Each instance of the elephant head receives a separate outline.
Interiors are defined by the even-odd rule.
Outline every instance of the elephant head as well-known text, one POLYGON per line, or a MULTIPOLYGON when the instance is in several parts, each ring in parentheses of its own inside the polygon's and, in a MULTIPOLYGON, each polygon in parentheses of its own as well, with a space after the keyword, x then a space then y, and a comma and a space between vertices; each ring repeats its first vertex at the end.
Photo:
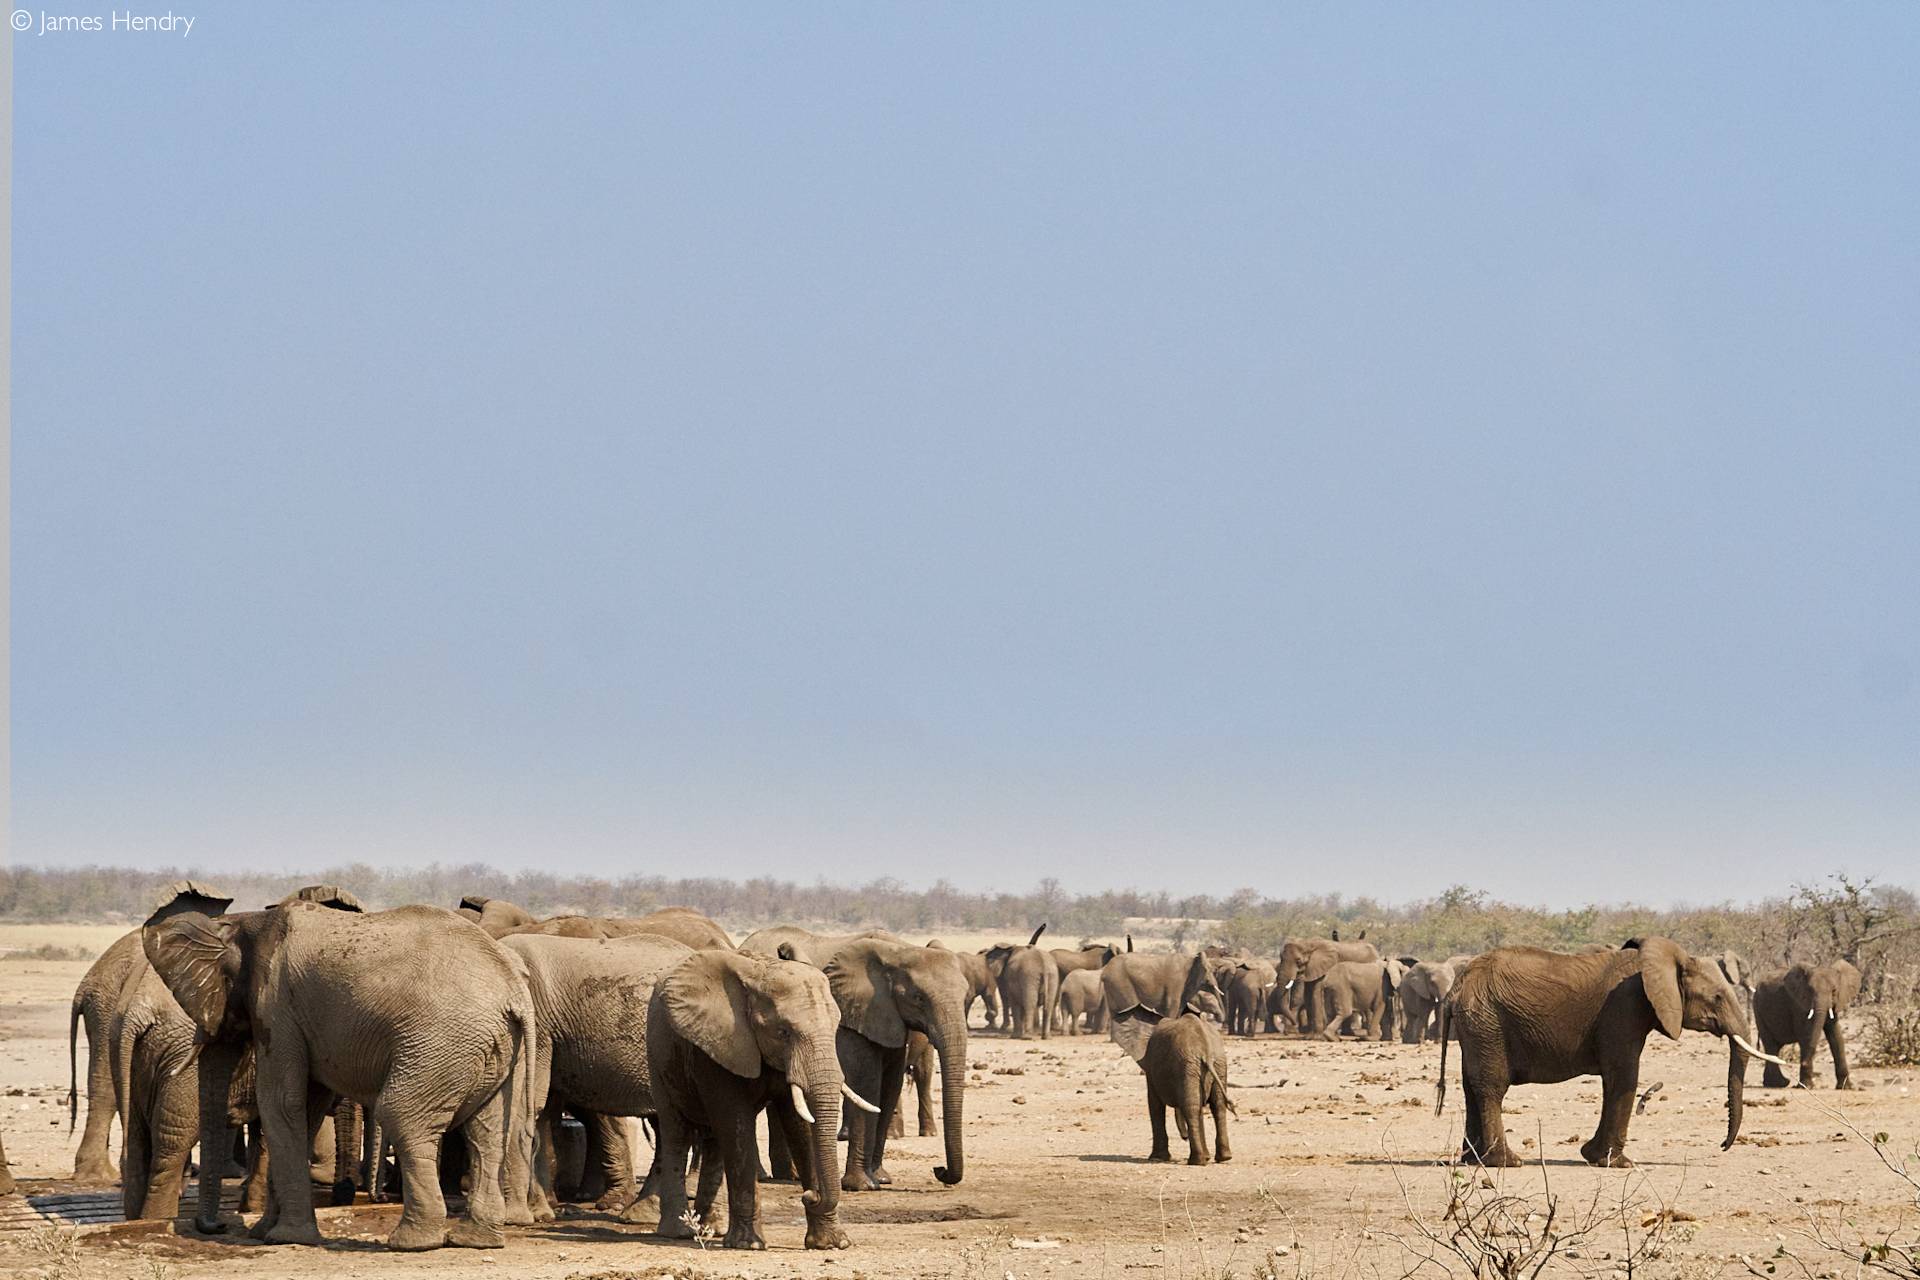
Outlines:
POLYGON ((537 923, 535 917, 524 909, 510 902, 476 895, 469 895, 462 898, 457 908, 459 913, 476 922, 492 936, 498 938, 513 930, 537 923))
POLYGON ((861 939, 841 948, 824 969, 846 1028, 889 1050, 904 1047, 910 1031, 922 1032, 939 1057, 946 1163, 933 1171, 943 1185, 957 1185, 964 1177, 964 1117, 968 1040, 965 1012, 970 986, 958 957, 944 948, 917 947, 881 939, 861 939))
POLYGON ((1741 1000, 1716 960, 1692 956, 1667 938, 1652 937, 1630 940, 1627 946, 1640 952, 1639 978, 1657 1030, 1669 1038, 1678 1039, 1682 1030, 1701 1031, 1725 1038, 1729 1041, 1728 1100, 1729 1123, 1723 1150, 1731 1147, 1737 1138, 1743 1114, 1744 1074, 1749 1055, 1762 1056, 1749 1040, 1751 1032, 1741 1000))
POLYGON ((838 1182, 833 1176, 842 1096, 866 1107, 845 1085, 835 1045, 842 1015, 824 974, 805 963, 731 951, 710 950, 694 952, 661 979, 654 998, 674 1033, 723 1068, 745 1079, 755 1079, 768 1069, 786 1078, 796 1112, 810 1127, 815 1185, 802 1196, 809 1220, 809 1238, 837 1235, 838 1182))

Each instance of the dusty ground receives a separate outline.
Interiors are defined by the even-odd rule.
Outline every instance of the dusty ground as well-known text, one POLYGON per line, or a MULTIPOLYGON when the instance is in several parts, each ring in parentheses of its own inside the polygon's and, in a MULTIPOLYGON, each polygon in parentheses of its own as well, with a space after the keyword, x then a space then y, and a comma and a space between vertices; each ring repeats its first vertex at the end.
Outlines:
MULTIPOLYGON (((326 1211, 327 1250, 279 1249, 182 1237, 159 1225, 115 1229, 64 1242, 55 1232, 0 1234, 0 1275, 170 1277, 540 1277, 614 1280, 661 1275, 708 1277, 1124 1277, 1403 1277, 1421 1246, 1408 1206, 1438 1227, 1449 1193, 1449 1172, 1435 1161, 1459 1144, 1457 1077, 1443 1118, 1432 1116, 1435 1049, 1263 1038, 1233 1045, 1234 1162, 1223 1166, 1151 1165, 1141 1076, 1103 1036, 1020 1043, 981 1033, 973 1041, 966 1182, 949 1190, 932 1180, 941 1140, 909 1138, 889 1148, 895 1189, 844 1199, 842 1216, 856 1248, 833 1256, 799 1250, 802 1218, 793 1187, 762 1188, 767 1254, 743 1254, 654 1241, 645 1231, 592 1213, 514 1235, 506 1251, 393 1255, 378 1248, 397 1208, 326 1211)), ((1636 1273, 1692 1279, 1746 1274, 1742 1254, 1761 1266, 1783 1242, 1821 1271, 1851 1274, 1848 1260, 1820 1255, 1804 1239, 1810 1216, 1853 1221, 1835 1229, 1852 1241, 1904 1222, 1904 1239, 1920 1235, 1911 1197, 1841 1121, 1908 1151, 1920 1134, 1920 1072, 1857 1068, 1858 1093, 1751 1093, 1743 1142, 1722 1154, 1724 1060, 1719 1042, 1691 1035, 1681 1044, 1650 1040, 1641 1082, 1666 1085, 1633 1125, 1634 1172, 1597 1172, 1578 1162, 1574 1146, 1593 1132, 1598 1081, 1515 1089, 1507 1112, 1512 1132, 1547 1164, 1466 1181, 1470 1196, 1539 1196, 1544 1178, 1561 1198, 1558 1225, 1604 1216, 1608 1224, 1549 1274, 1627 1275, 1626 1252, 1664 1230, 1660 1258, 1635 1264, 1636 1273), (1641 1227, 1662 1206, 1677 1211, 1668 1226, 1641 1227)), ((0 1119, 15 1169, 31 1192, 61 1189, 73 1157, 65 1120, 67 999, 85 964, 0 961, 0 1119)))

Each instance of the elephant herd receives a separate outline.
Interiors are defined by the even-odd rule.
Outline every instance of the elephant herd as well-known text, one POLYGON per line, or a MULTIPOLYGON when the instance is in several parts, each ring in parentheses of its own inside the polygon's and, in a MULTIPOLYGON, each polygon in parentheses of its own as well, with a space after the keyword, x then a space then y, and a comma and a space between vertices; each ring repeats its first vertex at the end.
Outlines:
MULTIPOLYGON (((932 1175, 949 1187, 964 1178, 969 1013, 982 1000, 989 1024, 1016 1038, 1103 1031, 1140 1067, 1148 1094, 1152 1161, 1172 1158, 1165 1113, 1171 1109, 1193 1165, 1231 1159, 1228 1040, 1267 1033, 1440 1040, 1442 1104, 1449 1042, 1458 1042, 1466 1107, 1464 1159, 1511 1165, 1499 1108, 1508 1086, 1599 1074, 1604 1095, 1598 1129, 1582 1151, 1592 1163, 1621 1166, 1641 1050, 1649 1034, 1699 1030, 1729 1041, 1727 1146, 1738 1132, 1747 1059, 1764 1059, 1767 1085, 1784 1085, 1778 1050, 1799 1045, 1801 1084, 1810 1085, 1817 1040, 1827 1039, 1840 1088, 1851 1087, 1839 1019, 1861 986, 1853 965, 1797 966, 1755 984, 1739 957, 1696 958, 1662 937, 1568 954, 1521 947, 1435 961, 1383 956, 1366 940, 1289 938, 1273 957, 1209 947, 1196 954, 1134 952, 1131 942, 1048 950, 1041 935, 968 953, 875 931, 834 936, 780 925, 735 941, 715 922, 685 907, 632 918, 539 918, 497 899, 369 912, 344 888, 314 885, 252 912, 204 885, 184 880, 91 967, 72 999, 70 1116, 78 1113, 77 1028, 88 1032, 88 1114, 74 1168, 79 1181, 120 1180, 127 1217, 175 1217, 197 1145, 196 1228, 223 1232, 222 1182, 240 1176, 255 1236, 272 1243, 320 1243, 314 1187, 341 1204, 359 1192, 404 1204, 388 1242, 394 1249, 501 1246, 507 1225, 551 1221, 561 1200, 592 1200, 673 1239, 700 1235, 726 1187, 726 1247, 762 1248, 757 1184, 772 1177, 801 1183, 807 1248, 846 1248, 839 1197, 890 1186, 885 1156, 909 1077, 918 1087, 920 1133, 942 1136, 946 1157, 932 1175), (652 1155, 640 1169, 635 1127, 653 1126, 652 1155), (124 1136, 118 1172, 107 1148, 116 1115, 124 1136), (765 1115, 768 1169, 762 1169, 758 1132, 765 1115), (448 1218, 449 1193, 465 1202, 461 1217, 448 1218)), ((12 1186, 0 1146, 0 1191, 12 1186)))

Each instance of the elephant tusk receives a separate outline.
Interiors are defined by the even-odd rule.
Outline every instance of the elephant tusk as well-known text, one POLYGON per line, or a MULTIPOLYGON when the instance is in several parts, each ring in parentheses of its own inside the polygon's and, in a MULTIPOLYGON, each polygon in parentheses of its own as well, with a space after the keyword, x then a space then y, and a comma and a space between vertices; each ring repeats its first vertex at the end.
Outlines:
POLYGON ((1809 1021, 1813 1020, 1816 1012, 1816 1010, 1810 1007, 1807 1017, 1809 1021))
POLYGON ((864 1099, 843 1082, 841 1086, 841 1091, 846 1099, 856 1107, 871 1114, 879 1114, 880 1109, 864 1099))
POLYGON ((806 1104, 803 1091, 798 1084, 792 1084, 791 1086, 793 1104, 800 1118, 809 1125, 815 1123, 815 1118, 806 1104))
POLYGON ((1290 979, 1285 985, 1284 990, 1291 990, 1295 981, 1290 979))
POLYGON ((1730 1038, 1752 1057, 1779 1065, 1785 1065, 1784 1060, 1764 1052, 1756 1048, 1742 1037, 1736 1034, 1730 1038))

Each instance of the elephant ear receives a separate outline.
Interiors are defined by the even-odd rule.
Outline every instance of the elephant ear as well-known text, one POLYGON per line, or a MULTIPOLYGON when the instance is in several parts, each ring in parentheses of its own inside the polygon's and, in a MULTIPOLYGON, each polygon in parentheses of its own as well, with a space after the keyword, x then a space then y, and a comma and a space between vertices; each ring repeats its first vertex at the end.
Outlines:
POLYGON ((333 909, 363 914, 365 909, 360 900, 348 890, 336 885, 310 885, 301 888, 286 896, 276 905, 283 906, 302 901, 309 901, 333 909))
POLYGON ((218 1035, 225 1022, 233 986, 242 969, 242 953, 235 941, 235 924, 229 920, 213 920, 197 912, 185 912, 146 925, 142 932, 143 949, 151 966, 201 1033, 210 1039, 218 1035))
POLYGON ((1835 993, 1834 1010, 1845 1011, 1858 996, 1862 983, 1862 975, 1856 966, 1844 959, 1834 962, 1835 978, 1835 993))
POLYGON ((1681 972, 1688 958, 1677 945, 1663 938, 1638 939, 1639 968, 1646 996, 1653 1010, 1660 1031, 1670 1039, 1678 1039, 1683 1028, 1684 1005, 1680 984, 1681 972))
POLYGON ((697 952, 676 966, 661 980, 655 997, 663 999, 670 1024, 678 1034, 729 1071, 748 1080, 760 1076, 763 1061, 749 1019, 746 989, 736 966, 745 960, 732 953, 697 952))
POLYGON ((1217 996, 1221 994, 1211 969, 1204 956, 1195 956, 1188 968, 1176 1013, 1201 1012, 1195 1003, 1202 992, 1210 991, 1217 996))
POLYGON ((1136 1005, 1127 1010, 1110 1014, 1108 1021, 1108 1036, 1138 1064, 1143 1060, 1155 1026, 1161 1021, 1160 1015, 1145 1006, 1136 1005))
POLYGON ((1332 947, 1315 947, 1308 951, 1306 960, 1299 975, 1302 981, 1316 982, 1324 979, 1338 959, 1332 947))
POLYGON ((180 880, 172 883, 160 893, 145 923, 154 924, 170 917, 190 912, 209 917, 223 915, 231 906, 234 899, 205 884, 191 880, 180 880))
POLYGON ((842 948, 824 968, 830 987, 842 1015, 842 1024, 882 1047, 897 1048, 905 1046, 908 1029, 895 1001, 892 970, 872 942, 860 942, 842 948))
POLYGON ((1406 971, 1405 967, 1397 960, 1388 960, 1383 962, 1385 967, 1387 987, 1394 992, 1398 992, 1402 986, 1406 971))

